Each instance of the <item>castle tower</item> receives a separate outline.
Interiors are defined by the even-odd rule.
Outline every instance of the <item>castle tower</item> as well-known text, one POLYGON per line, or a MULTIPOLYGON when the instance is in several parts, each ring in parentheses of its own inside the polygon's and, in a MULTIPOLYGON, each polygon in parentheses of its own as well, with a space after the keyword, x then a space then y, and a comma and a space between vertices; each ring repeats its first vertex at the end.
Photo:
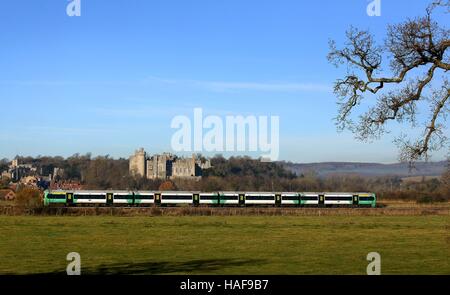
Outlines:
POLYGON ((146 153, 143 148, 138 149, 140 150, 136 150, 135 154, 130 157, 129 162, 129 167, 130 173, 132 176, 136 176, 145 177, 146 175, 146 153))

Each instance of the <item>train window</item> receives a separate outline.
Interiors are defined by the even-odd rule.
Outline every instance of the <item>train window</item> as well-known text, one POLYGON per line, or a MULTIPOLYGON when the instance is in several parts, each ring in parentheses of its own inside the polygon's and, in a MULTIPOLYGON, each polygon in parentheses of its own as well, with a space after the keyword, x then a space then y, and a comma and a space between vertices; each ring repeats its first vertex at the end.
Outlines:
POLYGON ((283 196, 282 194, 282 199, 285 200, 298 200, 299 198, 299 196, 283 196))
POLYGON ((200 195, 200 199, 203 200, 215 200, 219 198, 217 195, 200 195))
POLYGON ((325 199, 329 201, 335 201, 339 200, 348 201, 352 201, 353 196, 325 196, 325 199))
POLYGON ((301 199, 304 200, 318 200, 318 196, 301 196, 301 199))
POLYGON ((64 194, 48 194, 47 197, 49 199, 65 199, 66 197, 66 195, 64 194))
POLYGON ((76 194, 75 193, 74 198, 79 199, 106 199, 106 195, 82 195, 76 194))
POLYGON ((247 195, 246 198, 246 200, 273 200, 276 198, 273 196, 259 196, 261 195, 252 196, 247 195))
POLYGON ((168 200, 166 199, 177 200, 190 200, 192 199, 192 195, 162 195, 162 198, 168 200))
POLYGON ((148 199, 153 200, 154 196, 152 195, 135 195, 135 197, 134 195, 135 199, 148 199))
POLYGON ((133 195, 114 195, 114 199, 133 199, 133 195))
POLYGON ((372 196, 368 197, 359 197, 359 200, 362 201, 373 201, 374 199, 374 197, 372 196))
POLYGON ((226 200, 238 200, 238 196, 221 196, 221 199, 226 200))

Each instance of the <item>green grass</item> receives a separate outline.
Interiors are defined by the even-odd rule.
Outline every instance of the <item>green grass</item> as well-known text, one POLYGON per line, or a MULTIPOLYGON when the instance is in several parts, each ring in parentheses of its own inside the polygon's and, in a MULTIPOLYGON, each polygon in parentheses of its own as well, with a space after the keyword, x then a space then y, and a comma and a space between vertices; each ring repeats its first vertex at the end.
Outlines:
POLYGON ((264 216, 195 217, 191 216, 169 217, 112 217, 102 216, 58 217, 26 216, 0 216, 0 274, 53 273, 65 273, 67 252, 80 252, 82 264, 82 274, 100 273, 121 274, 323 274, 365 274, 367 265, 366 256, 368 252, 375 251, 381 254, 381 274, 450 274, 450 257, 449 216, 375 216, 371 217, 353 216, 302 217, 264 216))

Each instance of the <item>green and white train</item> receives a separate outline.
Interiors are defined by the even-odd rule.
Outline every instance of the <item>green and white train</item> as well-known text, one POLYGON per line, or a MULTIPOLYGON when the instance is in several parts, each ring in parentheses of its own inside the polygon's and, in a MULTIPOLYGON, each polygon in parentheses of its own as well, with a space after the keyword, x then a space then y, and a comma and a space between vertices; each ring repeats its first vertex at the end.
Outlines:
POLYGON ((349 207, 376 207, 376 195, 372 193, 328 192, 229 192, 225 191, 217 192, 164 191, 102 191, 84 190, 74 191, 53 190, 44 192, 44 206, 58 205, 71 206, 175 206, 180 205, 203 206, 295 206, 301 207, 305 206, 320 207, 346 206, 349 207))

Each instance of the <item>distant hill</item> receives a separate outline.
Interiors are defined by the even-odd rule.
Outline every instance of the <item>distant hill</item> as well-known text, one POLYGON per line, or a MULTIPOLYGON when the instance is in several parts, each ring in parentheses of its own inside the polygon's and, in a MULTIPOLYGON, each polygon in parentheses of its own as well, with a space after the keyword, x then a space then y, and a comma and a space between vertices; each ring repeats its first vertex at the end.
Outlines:
POLYGON ((415 164, 415 168, 411 170, 406 163, 385 164, 375 163, 343 162, 304 163, 298 163, 282 162, 285 168, 299 175, 310 172, 314 172, 322 177, 334 174, 357 174, 363 176, 397 176, 401 177, 420 176, 437 176, 442 174, 445 170, 447 166, 447 161, 441 161, 437 162, 419 162, 415 164))

